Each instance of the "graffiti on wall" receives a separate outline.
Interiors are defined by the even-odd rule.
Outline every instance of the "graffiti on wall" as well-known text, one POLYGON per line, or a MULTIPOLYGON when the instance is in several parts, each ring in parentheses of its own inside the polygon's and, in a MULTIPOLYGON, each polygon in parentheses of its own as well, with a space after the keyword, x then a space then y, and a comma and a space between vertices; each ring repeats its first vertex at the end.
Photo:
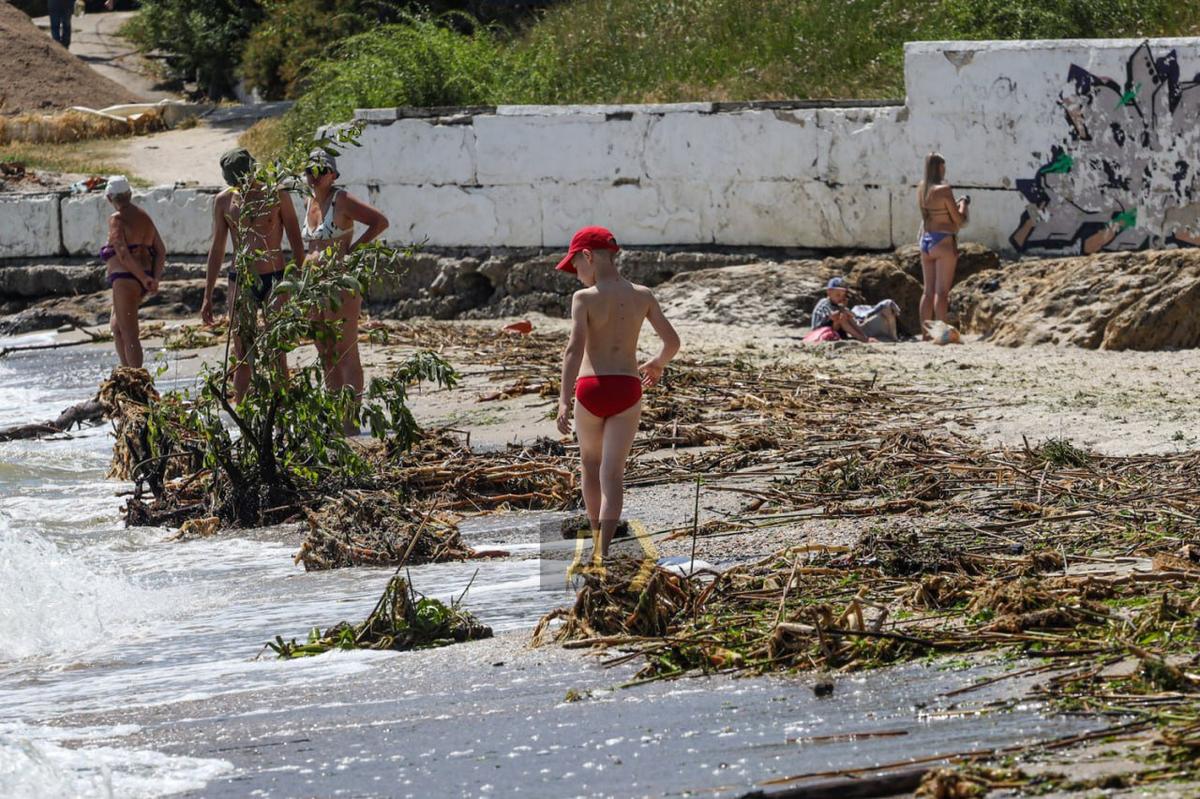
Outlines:
POLYGON ((1129 56, 1123 82, 1099 76, 1072 64, 1058 102, 1065 116, 1067 131, 1032 178, 1016 180, 1017 187, 1028 203, 1010 240, 1016 250, 1063 250, 1091 253, 1103 250, 1127 250, 1171 246, 1200 246, 1200 74, 1183 82, 1175 50, 1157 58, 1145 42, 1129 56))

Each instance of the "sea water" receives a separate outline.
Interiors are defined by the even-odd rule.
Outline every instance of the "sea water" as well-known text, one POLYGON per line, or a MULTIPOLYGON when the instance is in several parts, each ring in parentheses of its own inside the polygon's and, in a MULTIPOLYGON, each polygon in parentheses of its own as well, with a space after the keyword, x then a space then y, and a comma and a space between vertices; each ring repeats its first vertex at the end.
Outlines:
MULTIPOLYGON (((133 797, 193 793, 206 796, 445 795, 657 795, 693 791, 732 796, 768 777, 1056 735, 1083 728, 1083 721, 1044 718, 1035 706, 1011 707, 999 716, 957 715, 931 723, 913 699, 969 684, 983 673, 913 665, 847 680, 832 701, 818 701, 801 681, 700 679, 621 690, 598 689, 584 702, 564 703, 566 690, 615 685, 634 676, 636 662, 609 672, 575 652, 550 651, 539 668, 491 661, 490 649, 464 644, 459 654, 339 652, 292 662, 257 656, 275 635, 302 638, 310 627, 363 619, 392 574, 388 569, 348 569, 305 574, 279 530, 250 531, 245 535, 175 543, 166 529, 123 527, 120 511, 129 485, 104 479, 113 442, 107 425, 51 439, 0 443, 0 797, 133 797), (801 746, 789 740, 880 727, 906 727, 906 735, 835 746, 801 746)), ((539 517, 501 515, 467 523, 463 534, 472 545, 512 549, 518 558, 414 567, 409 573, 418 591, 449 601, 469 588, 467 605, 483 622, 524 642, 541 614, 574 598, 563 589, 543 590, 537 557, 539 517)), ((104 346, 17 353, 0 360, 0 426, 52 418, 68 405, 90 398, 116 361, 104 346)), ((190 381, 176 362, 159 379, 160 390, 190 381)), ((43 335, 0 341, 0 345, 50 341, 43 335)), ((981 690, 978 703, 995 702, 1001 692, 981 690)))
MULTIPOLYGON (((381 592, 391 572, 371 568, 307 574, 292 562, 296 547, 272 542, 270 534, 179 543, 166 540, 172 530, 124 527, 119 513, 130 485, 104 479, 111 455, 111 428, 105 425, 50 439, 0 442, 0 720, 0 777, 0 796, 154 796, 195 789, 232 768, 227 761, 163 755, 114 745, 137 726, 77 728, 49 726, 70 715, 160 705, 342 678, 367 669, 390 654, 368 652, 290 662, 254 658, 277 633, 303 637, 309 626, 363 618, 381 592)), ((0 427, 52 418, 69 405, 90 398, 116 361, 102 346, 16 353, 0 360, 0 427)), ((528 623, 529 614, 543 612, 554 600, 536 601, 536 561, 483 562, 470 596, 477 607, 493 604, 495 613, 481 613, 498 630, 528 623), (534 596, 536 606, 525 613, 504 597, 513 592, 534 596)), ((421 579, 430 594, 445 598, 462 592, 475 569, 433 566, 421 579)), ((47 343, 54 337, 44 334, 3 340, 3 346, 47 343)), ((158 387, 171 388, 171 368, 158 387)))

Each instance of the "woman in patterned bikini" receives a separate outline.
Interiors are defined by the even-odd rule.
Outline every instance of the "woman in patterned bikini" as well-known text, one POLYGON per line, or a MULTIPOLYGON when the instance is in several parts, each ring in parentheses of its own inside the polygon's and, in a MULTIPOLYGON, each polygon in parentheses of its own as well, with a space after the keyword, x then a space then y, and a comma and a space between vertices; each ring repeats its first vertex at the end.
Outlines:
MULTIPOLYGON (((327 248, 339 256, 345 256, 353 249, 377 238, 388 226, 388 220, 382 213, 335 185, 338 173, 335 157, 318 148, 311 153, 306 177, 313 194, 306 208, 301 232, 307 249, 307 260, 320 258, 327 248), (357 221, 367 229, 354 241, 354 225, 357 221)), ((363 298, 359 292, 342 291, 338 307, 327 311, 323 318, 338 322, 336 340, 316 342, 323 367, 326 389, 332 392, 349 386, 360 399, 364 388, 364 376, 359 354, 358 325, 363 298)), ((357 435, 360 430, 356 421, 348 419, 345 425, 346 435, 357 435)))

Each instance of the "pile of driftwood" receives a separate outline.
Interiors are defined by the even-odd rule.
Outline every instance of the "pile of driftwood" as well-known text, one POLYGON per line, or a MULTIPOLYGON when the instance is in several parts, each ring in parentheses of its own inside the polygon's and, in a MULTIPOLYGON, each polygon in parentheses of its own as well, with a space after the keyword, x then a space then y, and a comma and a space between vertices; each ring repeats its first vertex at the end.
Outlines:
MULTIPOLYGON (((105 419, 112 419, 117 423, 119 446, 126 415, 136 414, 139 406, 144 408, 152 398, 157 399, 152 379, 144 369, 117 367, 101 385, 96 396, 92 399, 66 408, 55 419, 0 429, 0 441, 39 438, 63 434, 74 428, 98 423, 105 419)), ((119 457, 115 452, 111 477, 126 474, 127 465, 118 466, 118 456, 121 464, 127 464, 129 455, 126 447, 119 457)))
POLYGON ((444 509, 475 512, 502 509, 567 509, 575 500, 575 466, 553 442, 527 447, 509 447, 499 450, 473 451, 463 438, 447 430, 432 431, 410 451, 397 457, 376 458, 374 464, 382 479, 406 492, 408 496, 436 502, 444 509))
POLYGON ((436 510, 434 504, 418 510, 392 492, 351 490, 317 510, 307 512, 308 533, 294 559, 310 571, 362 565, 404 565, 467 559, 474 556, 475 551, 461 541, 456 519, 436 510))

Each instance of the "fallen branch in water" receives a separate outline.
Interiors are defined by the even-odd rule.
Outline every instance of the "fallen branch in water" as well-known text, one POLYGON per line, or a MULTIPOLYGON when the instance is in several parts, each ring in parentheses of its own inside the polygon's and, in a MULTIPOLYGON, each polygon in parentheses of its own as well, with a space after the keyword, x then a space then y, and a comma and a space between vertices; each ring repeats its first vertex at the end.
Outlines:
POLYGON ((97 398, 68 407, 56 419, 39 423, 18 425, 0 430, 0 441, 22 440, 39 438, 43 436, 61 434, 76 426, 82 427, 86 423, 100 422, 105 416, 105 407, 97 398))

